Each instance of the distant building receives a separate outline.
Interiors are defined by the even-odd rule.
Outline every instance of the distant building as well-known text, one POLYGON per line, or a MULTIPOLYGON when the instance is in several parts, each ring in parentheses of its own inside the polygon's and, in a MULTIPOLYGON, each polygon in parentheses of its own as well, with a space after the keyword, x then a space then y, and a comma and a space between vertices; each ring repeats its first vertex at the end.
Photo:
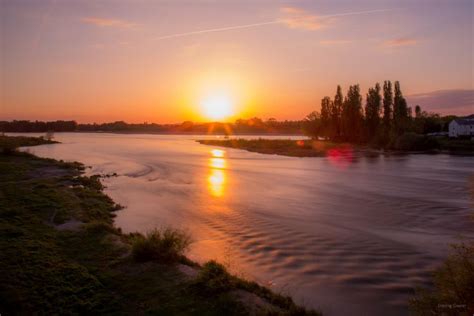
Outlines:
POLYGON ((474 114, 473 114, 463 118, 458 118, 451 121, 449 125, 449 137, 455 137, 453 138, 462 137, 470 137, 474 136, 474 114))

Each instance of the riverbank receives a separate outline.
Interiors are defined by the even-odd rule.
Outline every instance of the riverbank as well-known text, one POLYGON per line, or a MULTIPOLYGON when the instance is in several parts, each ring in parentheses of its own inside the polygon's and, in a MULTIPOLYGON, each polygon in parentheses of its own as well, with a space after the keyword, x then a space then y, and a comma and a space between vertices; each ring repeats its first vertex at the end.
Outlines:
POLYGON ((346 144, 341 144, 325 141, 303 140, 297 140, 281 139, 273 140, 260 138, 251 140, 245 139, 208 140, 197 140, 200 144, 233 148, 240 149, 265 154, 272 154, 295 157, 325 157, 329 150, 334 150, 340 148, 352 148, 353 146, 346 144))
POLYGON ((316 157, 352 155, 356 151, 362 152, 370 156, 383 153, 398 154, 409 154, 430 153, 428 154, 442 153, 466 155, 474 155, 474 142, 467 140, 441 140, 436 148, 425 149, 425 148, 418 149, 409 147, 406 149, 394 149, 384 150, 364 145, 315 140, 267 139, 260 138, 250 140, 240 138, 238 139, 212 140, 197 140, 198 143, 205 145, 225 147, 245 150, 265 154, 271 154, 295 157, 316 157))
MULTIPOLYGON (((229 275, 223 267, 213 261, 200 266, 180 254, 164 257, 145 254, 164 248, 156 247, 155 239, 135 234, 124 234, 113 225, 113 217, 121 207, 103 193, 103 187, 98 176, 83 176, 83 164, 39 158, 27 153, 0 150, 0 312, 7 314, 55 313, 62 314, 109 314, 224 315, 272 314, 295 315, 317 315, 318 313, 299 307, 288 297, 277 294, 257 284, 229 275), (137 245, 139 240, 143 250, 143 239, 150 241, 144 256, 137 257, 137 245)), ((23 138, 2 137, 0 146, 13 143, 17 146, 47 144, 48 140, 34 140, 23 138)))

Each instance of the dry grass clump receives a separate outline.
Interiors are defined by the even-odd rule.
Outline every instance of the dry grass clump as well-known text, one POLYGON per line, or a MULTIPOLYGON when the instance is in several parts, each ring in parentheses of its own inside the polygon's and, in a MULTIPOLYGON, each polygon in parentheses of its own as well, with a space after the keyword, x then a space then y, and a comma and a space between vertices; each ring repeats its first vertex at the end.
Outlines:
POLYGON ((141 262, 149 261, 170 262, 176 262, 183 258, 185 252, 189 247, 191 243, 191 238, 189 234, 180 230, 172 228, 167 228, 163 229, 155 229, 147 233, 146 235, 138 234, 133 235, 132 255, 135 260, 141 262))

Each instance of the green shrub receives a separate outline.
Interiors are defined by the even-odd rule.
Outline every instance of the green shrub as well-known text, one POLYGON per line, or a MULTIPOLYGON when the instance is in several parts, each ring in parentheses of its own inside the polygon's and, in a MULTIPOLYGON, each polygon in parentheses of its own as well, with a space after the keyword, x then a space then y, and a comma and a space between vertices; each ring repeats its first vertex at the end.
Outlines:
POLYGON ((191 243, 191 238, 186 232, 171 228, 167 228, 162 230, 155 229, 146 234, 145 236, 140 234, 134 234, 132 237, 133 241, 132 252, 133 257, 136 261, 143 262, 148 261, 171 262, 176 262, 181 259, 191 243))
POLYGON ((223 265, 213 260, 212 260, 205 263, 201 269, 196 279, 195 284, 204 290, 208 292, 215 293, 220 293, 228 291, 235 287, 234 277, 231 276, 223 265))
POLYGON ((410 300, 410 307, 416 315, 467 315, 474 310, 474 243, 468 244, 463 243, 459 245, 453 245, 453 251, 440 268, 434 272, 434 287, 431 291, 424 289, 418 289, 415 297, 410 300))

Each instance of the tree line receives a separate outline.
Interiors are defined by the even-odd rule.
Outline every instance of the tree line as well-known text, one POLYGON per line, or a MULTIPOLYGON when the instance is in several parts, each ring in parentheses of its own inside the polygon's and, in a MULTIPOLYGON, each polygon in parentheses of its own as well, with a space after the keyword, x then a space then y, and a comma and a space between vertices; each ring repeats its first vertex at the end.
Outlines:
POLYGON ((0 132, 34 132, 38 133, 53 132, 109 132, 132 133, 183 134, 215 134, 220 135, 233 134, 292 134, 297 135, 302 133, 305 120, 287 121, 278 121, 272 118, 265 120, 255 117, 248 119, 239 119, 232 123, 211 122, 207 123, 203 123, 188 121, 176 124, 136 123, 127 123, 123 121, 119 121, 107 123, 99 123, 79 124, 74 121, 57 121, 49 122, 20 120, 8 121, 0 121, 0 132))
POLYGON ((394 142, 401 136, 407 133, 414 133, 425 134, 447 130, 447 122, 453 117, 443 118, 436 114, 431 114, 421 110, 420 106, 416 105, 414 111, 408 105, 403 95, 399 81, 392 82, 387 80, 382 86, 378 83, 368 89, 364 105, 359 84, 351 85, 343 97, 341 85, 337 86, 336 93, 333 99, 326 95, 322 100, 320 112, 314 111, 307 116, 305 130, 307 134, 313 137, 323 137, 335 141, 342 141, 356 143, 370 143, 382 146, 387 146, 394 142))

